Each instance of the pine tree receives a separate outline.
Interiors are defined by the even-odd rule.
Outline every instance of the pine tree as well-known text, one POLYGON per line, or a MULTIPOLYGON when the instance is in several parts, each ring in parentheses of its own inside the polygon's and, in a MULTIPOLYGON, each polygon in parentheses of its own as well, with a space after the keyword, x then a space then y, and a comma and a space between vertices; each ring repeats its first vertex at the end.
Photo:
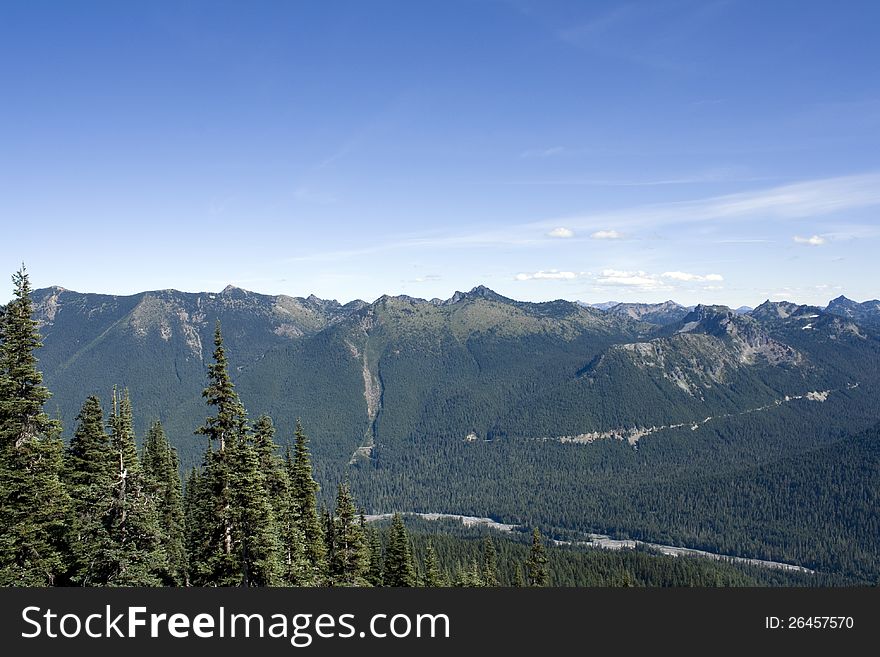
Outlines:
POLYGON ((61 480, 63 444, 60 438, 60 424, 47 416, 42 407, 51 395, 42 384, 42 375, 38 369, 35 352, 41 345, 37 323, 32 317, 33 312, 29 279, 24 266, 13 276, 14 298, 5 308, 0 321, 0 585, 43 586, 55 584, 67 569, 68 532, 72 522, 71 500, 61 480))
POLYGON ((400 514, 396 513, 393 517, 386 552, 384 566, 384 580, 386 586, 395 587, 414 587, 417 583, 414 560, 409 536, 400 514))
POLYGON ((475 556, 471 561, 468 573, 468 579, 470 583, 470 586, 477 587, 485 587, 486 585, 485 581, 483 578, 479 562, 475 556))
POLYGON ((114 480, 113 456, 109 437, 105 431, 103 410, 99 398, 90 395, 85 402, 77 418, 78 423, 73 437, 65 455, 64 470, 64 480, 72 499, 74 513, 70 538, 72 558, 70 578, 73 583, 86 586, 103 585, 108 579, 106 551, 110 546, 109 525, 109 514, 113 504, 114 480))
POLYGON ((211 552, 211 533, 216 524, 210 515, 213 507, 207 480, 200 470, 192 468, 186 480, 183 499, 184 517, 184 532, 187 568, 187 585, 193 584, 202 585, 209 583, 211 574, 208 568, 208 562, 202 558, 211 552))
POLYGON ((338 487, 333 523, 332 546, 328 572, 330 584, 334 586, 367 586, 366 576, 369 566, 365 552, 366 543, 362 525, 359 520, 356 508, 347 483, 342 483, 338 487))
POLYGON ((205 455, 200 492, 193 500, 207 506, 196 514, 205 523, 201 530, 206 533, 201 540, 190 540, 189 545, 199 551, 188 555, 192 571, 192 583, 198 585, 235 586, 243 581, 242 563, 234 544, 234 518, 231 463, 228 447, 244 440, 247 429, 246 413, 230 378, 219 320, 215 326, 213 361, 208 367, 208 385, 201 395, 215 411, 215 415, 207 417, 204 424, 194 433, 208 437, 208 448, 205 455))
POLYGON ((516 567, 513 586, 519 588, 525 587, 525 577, 523 571, 522 565, 518 563, 516 567))
POLYGON ((304 535, 295 520, 291 490, 291 485, 285 461, 290 459, 289 447, 284 461, 277 455, 278 447, 274 440, 275 430, 272 420, 268 415, 263 415, 255 422, 252 442, 258 458, 260 470, 265 480, 275 522, 274 526, 281 564, 281 583, 294 586, 307 584, 309 574, 309 566, 306 560, 304 535))
POLYGON ((366 578, 370 585, 374 587, 380 587, 384 585, 382 542, 378 530, 374 527, 367 525, 365 528, 369 550, 369 567, 366 578))
POLYGON ((221 326, 218 319, 215 327, 213 361, 208 367, 208 386, 203 390, 202 395, 208 405, 215 408, 216 415, 207 417, 203 425, 196 430, 196 435, 206 435, 209 439, 209 447, 216 443, 220 452, 224 452, 227 442, 241 439, 247 432, 247 422, 246 413, 229 374, 228 363, 223 342, 221 326))
POLYGON ((492 539, 487 535, 483 542, 483 557, 482 570, 481 574, 484 585, 488 587, 495 587, 500 586, 497 569, 497 553, 492 539))
POLYGON ((424 568, 424 577, 423 582, 425 587, 443 587, 447 586, 446 580, 440 570, 439 563, 433 544, 429 543, 426 549, 424 568))
POLYGON ((231 380, 219 321, 215 330, 214 362, 208 367, 208 384, 202 395, 217 414, 208 417, 196 433, 208 436, 209 446, 205 457, 203 493, 195 499, 208 506, 195 514, 205 521, 208 539, 202 542, 188 541, 201 552, 190 555, 195 583, 223 586, 267 586, 280 584, 283 571, 282 550, 265 477, 258 452, 250 437, 245 410, 231 380))
POLYGON ((111 432, 110 443, 114 468, 114 492, 109 513, 109 526, 110 546, 106 554, 108 578, 107 584, 111 586, 157 586, 161 584, 161 574, 169 571, 168 559, 162 544, 162 535, 155 503, 148 493, 146 481, 139 461, 134 433, 131 401, 127 389, 119 401, 115 388, 113 394, 112 413, 108 423, 111 432))
POLYGON ((245 440, 232 440, 227 447, 230 467, 230 483, 233 530, 233 543, 238 553, 241 572, 240 583, 244 586, 274 586, 280 584, 282 572, 281 553, 275 520, 264 476, 261 470, 258 455, 252 444, 245 440))
POLYGON ((147 491, 156 506, 161 536, 161 540, 168 558, 168 571, 161 577, 166 584, 179 586, 186 582, 186 553, 184 543, 184 524, 182 494, 178 457, 175 449, 170 446, 161 423, 156 420, 149 429, 144 444, 143 468, 147 491))
POLYGON ((317 508, 317 495, 319 488, 313 476, 310 452, 308 446, 308 439, 303 430, 301 423, 297 420, 295 432, 294 452, 292 459, 288 453, 286 467, 291 487, 291 505, 296 524, 304 538, 306 559, 310 568, 307 578, 302 584, 308 586, 317 586, 322 584, 326 578, 327 554, 324 532, 317 508))
POLYGON ((547 559, 545 547, 539 529, 535 527, 532 534, 532 542, 528 559, 526 563, 528 585, 532 587, 543 587, 548 585, 547 559))

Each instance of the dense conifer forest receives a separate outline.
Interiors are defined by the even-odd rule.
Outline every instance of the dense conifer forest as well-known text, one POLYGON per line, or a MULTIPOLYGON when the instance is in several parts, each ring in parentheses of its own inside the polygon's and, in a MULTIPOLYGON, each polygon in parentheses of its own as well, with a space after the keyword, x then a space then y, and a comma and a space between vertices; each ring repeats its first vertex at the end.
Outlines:
MULTIPOLYGON (((192 428, 192 441, 204 450, 200 464, 183 469, 161 421, 151 421, 144 435, 136 436, 138 390, 112 388, 106 397, 86 395, 66 446, 60 422, 45 411, 50 396, 37 362, 41 341, 25 268, 13 275, 14 297, 0 316, 0 585, 13 586, 675 586, 820 585, 873 582, 877 572, 879 429, 867 429, 840 451, 832 441, 820 441, 783 460, 756 465, 731 483, 729 472, 693 477, 713 457, 694 442, 687 460, 688 431, 673 432, 666 441, 635 450, 618 441, 600 443, 588 452, 575 446, 524 440, 444 443, 433 464, 417 463, 424 453, 391 443, 369 467, 359 461, 331 492, 319 490, 307 430, 295 417, 283 419, 293 435, 280 435, 271 416, 250 417, 232 380, 221 324, 217 320, 206 385, 202 391, 203 421, 192 428), (641 526, 645 536, 754 557, 786 559, 818 569, 820 574, 794 573, 707 559, 661 556, 644 549, 614 553, 554 544, 547 539, 590 529, 580 519, 588 514, 597 529, 641 526), (522 518, 517 506, 494 508, 498 514, 519 519, 522 530, 505 535, 394 515, 390 522, 368 523, 354 489, 399 509, 430 509, 440 491, 459 512, 483 510, 487 500, 526 498, 533 515, 522 518), (614 469, 644 462, 652 449, 657 451, 642 480, 624 488, 611 486, 614 469), (370 477, 390 457, 396 459, 395 471, 434 472, 435 482, 370 477), (545 461, 540 469, 559 473, 542 497, 527 472, 545 461), (520 484, 501 495, 486 488, 511 479, 499 475, 498 468, 521 472, 520 484), (750 537, 739 522, 754 516, 768 528, 764 538, 750 537), (606 487, 606 504, 594 504, 591 490, 606 487), (677 473, 688 481, 687 487, 673 486, 677 473), (436 494, 422 499, 427 484, 436 494), (607 506, 609 486, 616 502, 607 506)), ((754 441, 755 451, 775 449, 760 445, 746 419, 728 422, 725 440, 754 441)), ((815 421, 803 413, 800 422, 815 421)))

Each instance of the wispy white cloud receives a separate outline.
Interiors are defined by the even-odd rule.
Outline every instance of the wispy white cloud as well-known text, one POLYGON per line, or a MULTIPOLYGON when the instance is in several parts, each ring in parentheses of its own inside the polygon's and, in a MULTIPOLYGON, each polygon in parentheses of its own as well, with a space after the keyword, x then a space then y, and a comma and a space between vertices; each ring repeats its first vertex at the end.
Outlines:
POLYGON ((597 283, 604 286, 611 286, 632 288, 636 288, 644 290, 656 290, 671 289, 671 287, 655 275, 650 274, 644 271, 628 271, 612 269, 603 269, 596 279, 597 283))
POLYGON ((575 232, 570 229, 565 227, 556 227, 548 232, 547 236, 555 238, 571 238, 575 236, 575 232))
POLYGON ((720 274, 714 274, 701 275, 679 271, 668 271, 660 275, 665 278, 683 282, 719 282, 724 280, 720 274))
MULTIPOLYGON (((718 283, 724 280, 722 275, 713 273, 704 275, 678 271, 670 271, 659 274, 650 273, 642 270, 634 271, 611 269, 603 269, 595 278, 596 283, 605 286, 614 286, 624 288, 634 288, 647 291, 668 290, 675 289, 675 285, 701 283, 718 283)), ((715 290, 720 289, 718 285, 709 285, 702 288, 715 290)))
MULTIPOLYGON (((880 171, 864 174, 800 182, 771 188, 688 201, 650 205, 603 213, 589 214, 552 220, 557 225, 562 221, 574 230, 595 230, 607 225, 624 226, 659 227, 665 225, 710 221, 731 221, 750 217, 768 219, 788 220, 820 216, 880 205, 880 171)), ((551 225, 547 222, 537 222, 536 227, 551 225)))
POLYGON ((807 245, 812 246, 818 246, 822 245, 826 243, 826 239, 818 235, 814 235, 810 237, 794 236, 793 241, 799 244, 807 245))
POLYGON ((579 277, 578 273, 570 271, 549 270, 545 271, 541 270, 533 273, 520 273, 515 276, 515 280, 519 281, 540 280, 573 280, 579 277))
POLYGON ((601 230, 593 232, 590 236, 591 238, 597 240, 613 240, 622 239, 623 235, 615 230, 601 230))
MULTIPOLYGON (((623 229, 655 229, 683 223, 735 221, 748 218, 787 220, 819 216, 880 205, 880 172, 802 182, 766 189, 688 201, 643 206, 609 212, 582 215, 461 233, 428 233, 390 236, 384 241, 380 239, 367 246, 321 252, 290 258, 287 262, 343 260, 367 255, 403 250, 432 249, 491 248, 502 246, 525 248, 546 244, 548 234, 562 226, 573 233, 590 235, 608 230, 607 226, 615 226, 615 231, 624 234, 623 229)), ((880 234, 870 227, 849 226, 847 234, 876 237, 880 234)))

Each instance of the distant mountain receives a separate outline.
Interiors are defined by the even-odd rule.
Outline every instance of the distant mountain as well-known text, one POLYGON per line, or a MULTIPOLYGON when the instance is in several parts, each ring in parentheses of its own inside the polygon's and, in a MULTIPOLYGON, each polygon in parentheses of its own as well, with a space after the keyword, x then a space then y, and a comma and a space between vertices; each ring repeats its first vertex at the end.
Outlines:
POLYGON ((200 395, 211 356, 214 322, 220 319, 237 386, 253 416, 266 411, 276 418, 281 435, 288 434, 297 415, 322 438, 314 449, 333 465, 372 455, 375 446, 395 440, 418 440, 425 434, 441 438, 553 435, 584 432, 631 423, 664 422, 713 408, 718 411, 774 398, 779 390, 800 390, 811 379, 819 386, 823 375, 810 354, 818 335, 868 337, 861 326, 815 308, 767 302, 745 316, 722 306, 697 306, 692 311, 671 301, 659 304, 616 304, 606 312, 567 301, 536 303, 514 301, 481 285, 443 301, 384 295, 371 304, 359 300, 344 305, 314 297, 267 296, 229 286, 220 293, 184 293, 166 289, 124 297, 74 292, 56 287, 37 291, 33 296, 45 343, 39 358, 68 432, 86 394, 105 396, 114 384, 130 387, 140 415, 141 431, 149 419, 162 418, 188 464, 196 462, 203 446, 190 434, 206 411, 200 395), (802 335, 806 327, 817 333, 812 343, 802 335))
MULTIPOLYGON (((337 481, 348 478, 368 512, 435 511, 502 518, 528 526, 539 525, 575 531, 628 532, 658 541, 690 541, 693 547, 723 547, 748 556, 821 558, 837 552, 801 539, 795 548, 779 547, 772 515, 726 535, 691 525, 675 501, 690 491, 707 490, 695 504, 741 519, 743 508, 731 506, 742 471, 827 446, 880 421, 875 399, 880 386, 880 330, 860 320, 814 307, 767 301, 745 315, 723 306, 663 304, 616 304, 606 311, 563 300, 540 303, 520 302, 479 286, 444 300, 385 295, 371 303, 262 295, 230 286, 219 293, 187 293, 165 290, 122 296, 77 293, 57 287, 35 291, 34 302, 45 345, 37 354, 52 396, 46 409, 61 418, 69 438, 85 396, 96 393, 106 401, 114 383, 131 389, 140 436, 150 420, 161 418, 185 468, 200 464, 205 438, 192 435, 208 412, 201 395, 212 353, 214 322, 221 320, 234 383, 253 419, 266 412, 275 419, 281 445, 289 439, 298 416, 310 434, 318 480, 329 499, 337 481), (707 478, 719 473, 734 488, 716 492, 707 478)), ((836 537, 873 522, 871 518, 829 528, 836 537)), ((866 564, 873 556, 853 553, 853 563, 866 564)), ((840 481, 839 490, 858 491, 849 479, 840 481)), ((787 487, 786 470, 779 474, 779 486, 787 487)), ((804 481, 805 490, 821 490, 814 482, 804 481)))
POLYGON ((753 309, 752 307, 743 305, 739 307, 734 310, 737 314, 746 314, 750 313, 753 309))
POLYGON ((689 312, 687 308, 670 300, 665 302, 656 304, 624 303, 617 304, 607 309, 609 313, 620 316, 628 317, 634 320, 662 326, 674 323, 682 319, 689 312))
POLYGON ((606 302, 594 303, 578 302, 582 306, 596 309, 606 311, 615 306, 619 305, 622 302, 614 301, 610 301, 606 302))
POLYGON ((876 326, 880 326, 880 301, 876 300, 871 300, 860 303, 851 300, 844 296, 840 296, 830 302, 826 308, 827 312, 867 324, 876 326))

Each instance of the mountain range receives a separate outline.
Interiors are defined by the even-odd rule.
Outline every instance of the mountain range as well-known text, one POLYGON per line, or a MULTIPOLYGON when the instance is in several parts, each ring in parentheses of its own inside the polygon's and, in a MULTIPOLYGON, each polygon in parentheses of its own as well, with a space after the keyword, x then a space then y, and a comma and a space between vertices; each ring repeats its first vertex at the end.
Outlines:
MULTIPOLYGON (((539 524, 560 531, 603 531, 743 552, 727 534, 658 520, 658 508, 631 507, 635 499, 672 495, 670 481, 691 488, 710 471, 725 476, 816 452, 880 423, 876 399, 880 378, 880 304, 837 298, 824 308, 767 301, 748 313, 722 306, 620 303, 602 309, 562 300, 540 303, 513 301, 481 285, 445 300, 392 296, 343 304, 311 297, 267 296, 229 286, 220 293, 188 293, 166 290, 123 296, 79 293, 56 287, 35 291, 34 302, 45 344, 37 355, 53 398, 47 407, 61 417, 68 437, 85 396, 96 393, 106 400, 113 385, 130 388, 141 435, 149 421, 161 418, 187 469, 199 463, 206 444, 192 433, 207 413, 201 395, 216 321, 220 321, 235 383, 252 418, 267 412, 275 419, 282 445, 299 417, 312 438, 317 474, 326 491, 339 479, 348 479, 370 513, 397 510, 455 512, 539 524)), ((747 556, 785 558, 759 541, 747 556)))

